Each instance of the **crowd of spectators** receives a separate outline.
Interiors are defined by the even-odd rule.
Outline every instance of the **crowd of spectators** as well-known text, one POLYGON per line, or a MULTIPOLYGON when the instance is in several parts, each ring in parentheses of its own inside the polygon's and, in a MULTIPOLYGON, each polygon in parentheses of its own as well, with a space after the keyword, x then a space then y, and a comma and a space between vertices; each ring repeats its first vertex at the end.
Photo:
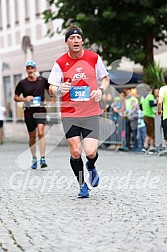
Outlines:
POLYGON ((109 93, 104 95, 102 100, 101 105, 103 109, 103 115, 114 122, 116 126, 115 132, 103 143, 102 147, 106 148, 110 147, 116 150, 133 151, 139 151, 146 152, 147 150, 151 151, 155 151, 155 137, 154 133, 155 129, 154 121, 157 110, 157 103, 159 91, 158 89, 150 89, 149 86, 147 92, 143 95, 139 95, 136 89, 131 89, 129 88, 123 89, 123 92, 116 92, 116 95, 111 94, 109 93))

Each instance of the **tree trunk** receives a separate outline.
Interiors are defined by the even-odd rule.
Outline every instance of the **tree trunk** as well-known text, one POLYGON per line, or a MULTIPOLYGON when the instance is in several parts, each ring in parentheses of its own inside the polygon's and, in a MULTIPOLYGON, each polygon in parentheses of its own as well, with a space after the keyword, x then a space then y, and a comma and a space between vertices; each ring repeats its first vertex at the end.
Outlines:
POLYGON ((144 45, 145 56, 146 54, 143 64, 144 68, 146 68, 149 64, 154 62, 153 53, 153 37, 151 32, 148 32, 146 38, 144 45))

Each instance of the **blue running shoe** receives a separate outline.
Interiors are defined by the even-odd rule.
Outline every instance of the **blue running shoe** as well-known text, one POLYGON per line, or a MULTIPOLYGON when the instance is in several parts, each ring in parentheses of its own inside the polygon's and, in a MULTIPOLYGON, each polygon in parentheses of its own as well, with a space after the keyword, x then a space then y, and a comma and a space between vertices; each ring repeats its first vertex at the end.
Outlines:
POLYGON ((33 169, 37 169, 37 159, 35 158, 33 158, 32 164, 31 168, 33 169))
POLYGON ((78 195, 78 198, 88 198, 89 197, 89 193, 90 189, 88 187, 86 183, 82 184, 80 187, 80 191, 78 195))
POLYGON ((93 169, 89 169, 88 167, 88 163, 89 161, 86 162, 86 167, 89 173, 89 177, 90 183, 92 187, 97 187, 99 183, 100 178, 99 177, 99 176, 95 167, 93 169))
POLYGON ((40 160, 40 164, 41 168, 46 168, 47 166, 45 159, 46 158, 41 158, 40 160))

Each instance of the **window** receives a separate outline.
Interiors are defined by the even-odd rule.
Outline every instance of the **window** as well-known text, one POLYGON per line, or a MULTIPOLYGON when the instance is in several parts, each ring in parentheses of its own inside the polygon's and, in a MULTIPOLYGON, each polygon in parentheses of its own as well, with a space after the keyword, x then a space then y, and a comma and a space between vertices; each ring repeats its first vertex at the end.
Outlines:
POLYGON ((40 17, 40 8, 39 4, 40 6, 39 0, 35 0, 35 10, 37 18, 39 15, 40 17))
MULTIPOLYGON (((17 121, 23 121, 24 117, 24 112, 22 108, 21 103, 19 107, 19 103, 15 103, 16 105, 15 110, 16 108, 16 115, 17 121)), ((15 88, 18 83, 22 78, 22 75, 20 74, 16 74, 18 75, 14 75, 14 90, 15 88)))
POLYGON ((14 85, 16 88, 17 83, 21 80, 22 76, 21 74, 16 74, 18 75, 14 75, 14 85))
POLYGON ((10 34, 8 35, 7 36, 7 46, 10 47, 12 46, 12 35, 10 34))
POLYGON ((30 15, 29 10, 29 0, 25 0, 25 20, 28 21, 29 21, 30 17, 30 16, 29 13, 30 15))
POLYGON ((6 76, 8 77, 3 77, 4 88, 5 102, 5 106, 7 110, 7 118, 11 120, 13 115, 12 107, 12 103, 10 102, 12 102, 11 87, 11 81, 10 76, 6 76))
POLYGON ((8 29, 10 26, 10 5, 9 0, 7 0, 6 3, 6 12, 7 24, 8 29))
POLYGON ((15 24, 18 24, 19 23, 19 19, 18 6, 18 0, 15 0, 15 24))
POLYGON ((2 5, 1 0, 0 1, 0 30, 2 30, 2 5))

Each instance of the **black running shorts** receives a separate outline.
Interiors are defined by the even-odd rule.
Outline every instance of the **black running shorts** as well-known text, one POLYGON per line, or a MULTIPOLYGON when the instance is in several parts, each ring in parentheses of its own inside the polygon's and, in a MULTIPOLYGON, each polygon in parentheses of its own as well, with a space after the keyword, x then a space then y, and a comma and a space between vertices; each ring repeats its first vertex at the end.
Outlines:
POLYGON ((31 132, 35 130, 38 124, 45 124, 46 122, 46 109, 43 107, 39 107, 41 108, 28 108, 24 111, 25 123, 27 127, 28 132, 31 132))
POLYGON ((89 117, 73 118, 67 117, 69 118, 63 118, 62 121, 66 139, 77 136, 81 136, 83 138, 91 138, 98 139, 99 137, 99 125, 98 116, 91 116, 89 117))
POLYGON ((0 128, 4 127, 3 126, 3 120, 0 120, 0 128))

